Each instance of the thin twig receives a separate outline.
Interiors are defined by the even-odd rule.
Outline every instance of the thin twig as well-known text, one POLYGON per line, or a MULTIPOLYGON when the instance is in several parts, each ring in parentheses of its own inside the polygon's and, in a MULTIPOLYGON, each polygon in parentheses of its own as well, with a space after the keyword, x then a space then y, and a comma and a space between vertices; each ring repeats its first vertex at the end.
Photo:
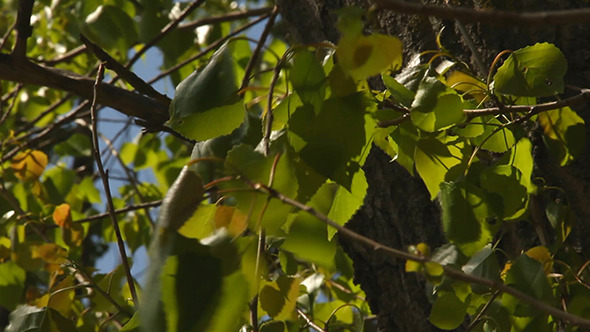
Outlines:
POLYGON ((34 59, 35 62, 43 64, 47 66, 54 66, 60 63, 64 62, 68 62, 77 56, 81 54, 83 54, 86 49, 86 45, 81 45, 65 53, 58 57, 51 59, 47 60, 43 59, 34 59))
POLYGON ((493 293, 491 297, 486 303, 484 306, 478 313, 466 329, 465 332, 468 332, 472 330, 477 326, 481 319, 481 318, 500 293, 498 290, 493 293))
POLYGON ((90 109, 91 113, 93 147, 93 151, 99 173, 102 180, 107 200, 108 209, 117 240, 117 243, 122 262, 126 275, 128 285, 133 301, 136 306, 139 304, 134 282, 133 277, 132 277, 123 239, 121 233, 116 216, 108 179, 108 174, 103 167, 99 150, 96 109, 98 88, 102 81, 104 74, 105 67, 102 63, 99 68, 94 86, 94 95, 90 109))
POLYGON ((201 26, 219 23, 237 20, 254 16, 258 16, 270 13, 273 9, 273 7, 261 7, 263 8, 258 8, 244 11, 232 12, 222 15, 208 17, 191 22, 183 24, 178 24, 178 29, 194 29, 201 26))
POLYGON ((251 56, 246 67, 243 79, 241 85, 239 89, 237 89, 241 91, 249 84, 250 76, 260 56, 262 50, 269 34, 273 26, 274 26, 275 20, 278 14, 278 8, 276 5, 272 10, 272 11, 265 27, 261 35, 256 47, 251 56))
MULTIPOLYGON (((315 209, 300 202, 292 199, 286 196, 274 189, 259 183, 253 183, 244 178, 250 185, 253 189, 266 194, 285 203, 308 213, 322 221, 328 225, 337 229, 340 235, 348 238, 360 244, 370 247, 374 252, 381 251, 395 259, 404 259, 423 263, 430 262, 429 258, 408 253, 379 243, 371 239, 340 225, 315 209)), ((450 266, 442 266, 445 275, 450 278, 472 284, 477 284, 482 285, 496 291, 509 294, 532 307, 534 309, 546 313, 580 327, 586 328, 590 328, 590 320, 576 316, 546 304, 516 289, 499 282, 473 275, 467 274, 450 266)))
POLYGON ((313 322, 301 309, 297 308, 296 310, 299 316, 304 319, 308 326, 314 329, 315 331, 320 332, 328 332, 313 322))
POLYGON ((197 0, 192 3, 181 12, 179 16, 170 22, 162 29, 160 33, 147 43, 138 51, 134 55, 128 62, 126 65, 127 68, 131 68, 131 67, 147 50, 153 46, 163 38, 171 31, 178 26, 181 21, 189 15, 198 7, 206 1, 204 0, 197 0))
POLYGON ((483 23, 492 25, 511 26, 534 26, 573 24, 588 24, 590 21, 590 8, 581 8, 562 10, 520 13, 496 10, 494 11, 485 11, 462 7, 447 7, 395 0, 372 0, 379 8, 388 9, 398 13, 452 19, 456 19, 465 23, 483 23))
POLYGON ((274 89, 279 78, 282 65, 282 61, 278 62, 274 69, 274 73, 272 79, 270 83, 268 95, 267 99, 267 103, 264 133, 263 140, 263 150, 265 155, 268 155, 270 148, 270 138, 272 130, 273 117, 274 117, 272 110, 273 99, 274 89))
POLYGON ((148 84, 152 84, 169 75, 173 72, 198 59, 206 55, 211 51, 216 48, 223 43, 231 38, 253 26, 267 18, 270 14, 267 14, 256 19, 248 23, 237 29, 233 32, 219 39, 210 45, 202 51, 195 55, 162 72, 147 82, 148 84))
POLYGON ((0 51, 3 49, 6 44, 7 41, 10 35, 14 29, 16 25, 16 22, 14 22, 9 29, 7 29, 6 33, 3 35, 2 40, 0 43, 0 51))
MULTIPOLYGON (((155 201, 126 206, 125 208, 118 209, 114 211, 115 214, 119 214, 137 210, 157 207, 162 204, 162 200, 157 200, 155 201)), ((94 221, 99 220, 103 218, 107 217, 111 214, 109 212, 106 212, 84 218, 75 220, 72 222, 77 223, 82 223, 94 221)))

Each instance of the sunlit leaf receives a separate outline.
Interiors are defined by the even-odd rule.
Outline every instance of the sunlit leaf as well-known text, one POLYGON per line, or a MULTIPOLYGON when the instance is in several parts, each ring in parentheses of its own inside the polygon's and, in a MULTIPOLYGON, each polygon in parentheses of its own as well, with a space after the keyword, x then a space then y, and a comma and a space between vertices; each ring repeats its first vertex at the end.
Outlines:
POLYGON ((538 114, 538 120, 545 133, 545 142, 554 156, 560 163, 563 166, 569 163, 577 157, 581 155, 584 150, 585 145, 586 133, 584 120, 578 114, 568 107, 558 109, 538 114))
MULTIPOLYGON (((363 204, 368 187, 367 181, 363 170, 359 168, 359 171, 353 175, 350 191, 338 185, 338 189, 335 192, 332 205, 327 216, 342 226, 346 223, 363 204)), ((329 226, 328 231, 328 238, 331 239, 337 232, 335 228, 329 226)))
POLYGON ((380 34, 373 34, 369 36, 359 35, 344 35, 340 40, 337 47, 336 54, 340 65, 344 72, 348 73, 354 78, 358 80, 362 80, 385 71, 389 68, 396 69, 401 66, 402 58, 402 44, 400 40, 394 37, 380 34))
POLYGON ((567 69, 567 61, 561 51, 552 44, 546 43, 538 43, 534 45, 525 47, 513 52, 498 70, 494 77, 494 88, 496 92, 512 95, 521 96, 541 97, 554 95, 558 93, 562 93, 564 89, 564 83, 563 79, 567 69))
POLYGON ((414 155, 414 160, 416 169, 429 191, 432 199, 436 197, 440 190, 440 186, 445 180, 445 178, 450 169, 461 163, 462 154, 458 147, 448 146, 437 140, 433 139, 422 139, 417 143, 414 155))
POLYGON ((281 276, 275 282, 269 283, 262 287, 259 297, 260 299, 260 307, 272 317, 278 320, 289 319, 293 317, 295 307, 299 293, 300 278, 296 278, 281 276))
POLYGON ((232 56, 235 46, 232 42, 221 47, 212 57, 203 70, 196 71, 180 83, 176 89, 175 96, 171 104, 169 126, 188 138, 200 141, 231 133, 235 129, 245 120, 245 109, 242 101, 237 92, 238 87, 236 79, 236 64, 232 56), (220 118, 225 120, 220 122, 220 118))
POLYGON ((466 93, 476 99, 477 102, 481 102, 486 96, 485 91, 487 88, 486 84, 471 75, 459 70, 455 70, 449 74, 446 78, 446 85, 458 91, 466 93))
POLYGON ((55 223, 56 224, 60 227, 64 228, 68 228, 71 227, 72 223, 72 218, 70 210, 70 206, 66 203, 65 203, 58 206, 54 209, 53 215, 53 219, 55 223))
POLYGON ((480 122, 474 123, 475 121, 467 125, 467 128, 471 126, 478 126, 483 129, 483 134, 471 139, 472 143, 481 147, 482 149, 494 152, 504 152, 511 148, 516 142, 514 135, 510 129, 506 128, 501 128, 502 124, 498 119, 491 117, 482 117, 480 122))
POLYGON ((15 171, 15 175, 19 178, 23 180, 34 180, 39 178, 45 169, 48 163, 48 158, 46 154, 41 151, 37 150, 30 150, 28 151, 19 153, 12 159, 12 163, 11 168, 15 171))
POLYGON ((435 77, 426 75, 421 82, 411 106, 411 118, 413 123, 421 129, 430 132, 437 131, 459 123, 465 118, 463 110, 465 108, 462 100, 454 91, 447 87, 435 77))
POLYGON ((295 52, 293 62, 293 68, 291 69, 289 78, 295 90, 303 103, 311 103, 315 108, 319 109, 319 106, 325 97, 325 93, 326 77, 322 66, 315 54, 306 50, 295 52))
POLYGON ((394 78, 388 75, 382 74, 381 77, 387 89, 390 93, 394 101, 395 101, 406 107, 411 107, 413 101, 416 94, 410 90, 400 83, 394 78))

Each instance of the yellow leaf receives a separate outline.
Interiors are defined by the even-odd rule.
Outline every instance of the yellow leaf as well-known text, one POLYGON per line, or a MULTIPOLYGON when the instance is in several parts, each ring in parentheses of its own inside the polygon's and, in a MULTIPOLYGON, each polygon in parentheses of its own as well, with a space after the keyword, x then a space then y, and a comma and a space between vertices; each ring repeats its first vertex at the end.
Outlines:
POLYGON ((487 88, 485 84, 481 81, 474 77, 459 70, 455 70, 448 75, 446 79, 446 84, 450 87, 458 91, 467 93, 477 100, 477 102, 481 102, 486 96, 485 91, 487 88))
POLYGON ((13 158, 11 167, 15 171, 15 175, 19 178, 23 180, 34 180, 39 178, 43 172, 48 162, 48 158, 46 154, 41 151, 35 150, 28 150, 20 153, 13 158))
POLYGON ((47 306, 56 310, 66 317, 69 315, 72 309, 72 305, 74 301, 75 290, 73 289, 64 290, 74 285, 74 280, 72 276, 67 276, 52 288, 51 289, 51 294, 47 302, 47 306))
POLYGON ((545 274, 551 273, 553 268, 553 259, 551 256, 551 254, 547 248, 543 246, 538 246, 530 249, 525 252, 526 255, 535 260, 543 264, 543 267, 545 274))
POLYGON ((72 223, 71 209, 69 205, 70 204, 65 203, 60 205, 59 205, 54 209, 53 216, 54 223, 63 228, 67 228, 71 227, 72 223))
POLYGON ((245 231, 248 225, 247 215, 243 213, 234 207, 222 206, 218 206, 216 212, 215 216, 215 220, 216 228, 226 227, 230 234, 236 236, 240 234, 245 231))
POLYGON ((362 80, 386 71, 388 69, 396 69, 400 67, 402 62, 402 44, 400 40, 394 37, 381 34, 374 34, 369 36, 358 35, 352 36, 344 36, 338 44, 336 54, 340 65, 343 71, 357 80, 362 80))

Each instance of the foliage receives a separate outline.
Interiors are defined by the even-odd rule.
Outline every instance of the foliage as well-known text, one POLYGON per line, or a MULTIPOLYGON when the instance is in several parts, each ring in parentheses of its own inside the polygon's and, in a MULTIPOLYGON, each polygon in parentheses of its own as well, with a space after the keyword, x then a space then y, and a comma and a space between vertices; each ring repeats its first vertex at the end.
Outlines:
MULTIPOLYGON (((79 103, 65 92, 2 80, 4 114, 0 114, 1 167, 0 172, 0 306, 12 312, 7 330, 62 331, 144 330, 157 331, 296 331, 310 329, 362 331, 365 317, 372 315, 363 291, 353 282, 353 265, 338 243, 335 227, 343 226, 362 205, 368 186, 363 166, 374 144, 423 181, 432 199, 439 199, 447 244, 432 250, 424 243, 408 248, 409 255, 391 249, 392 259, 407 259, 406 271, 421 274, 430 285, 433 304, 429 322, 442 329, 457 329, 469 315, 474 331, 521 331, 541 327, 555 330, 564 321, 577 324, 573 315, 589 318, 590 301, 585 264, 568 249, 568 235, 575 220, 566 200, 553 200, 544 211, 556 235, 544 246, 529 248, 518 257, 505 257, 496 245, 514 222, 530 219, 532 201, 556 190, 533 178, 531 130, 537 123, 550 153, 563 166, 575 159, 584 148, 584 121, 565 103, 552 108, 539 103, 564 92, 566 60, 558 48, 545 42, 513 51, 498 68, 492 68, 488 83, 474 75, 465 64, 441 50, 428 62, 402 68, 402 43, 395 37, 378 34, 364 35, 358 10, 340 12, 342 37, 337 44, 287 46, 277 35, 257 54, 245 37, 225 38, 241 21, 220 20, 209 25, 206 35, 196 36, 194 29, 179 26, 154 44, 163 55, 163 71, 186 60, 188 64, 168 72, 177 85, 166 127, 177 135, 141 134, 109 152, 125 173, 126 181, 112 201, 128 251, 149 246, 150 264, 143 284, 129 279, 124 263, 108 274, 97 273, 92 266, 100 244, 117 242, 118 230, 105 215, 93 219, 106 197, 89 164, 77 170, 70 166, 91 158, 93 146, 88 133, 74 124, 90 120, 74 109, 79 103), (380 74, 384 90, 369 89, 367 79, 380 74), (137 182, 137 174, 148 169, 153 173, 155 183, 137 182), (571 315, 539 310, 559 307, 564 300, 571 315), (156 221, 144 203, 162 204, 156 221), (253 65, 249 60, 256 55, 261 60, 253 65)), ((193 4, 168 1, 72 1, 36 1, 32 18, 35 43, 29 41, 26 56, 68 72, 92 73, 97 61, 91 53, 76 53, 64 61, 49 62, 80 45, 75 36, 82 32, 123 64, 193 4)), ((226 1, 210 1, 188 15, 187 21, 224 13, 234 5, 226 1)), ((16 18, 16 5, 1 13, 10 22, 16 18)), ((18 43, 14 32, 4 42, 8 47, 18 43)), ((163 129, 146 122, 147 131, 163 129)), ((352 237, 364 246, 371 242, 352 237)), ((351 236, 340 228, 339 236, 351 236)))

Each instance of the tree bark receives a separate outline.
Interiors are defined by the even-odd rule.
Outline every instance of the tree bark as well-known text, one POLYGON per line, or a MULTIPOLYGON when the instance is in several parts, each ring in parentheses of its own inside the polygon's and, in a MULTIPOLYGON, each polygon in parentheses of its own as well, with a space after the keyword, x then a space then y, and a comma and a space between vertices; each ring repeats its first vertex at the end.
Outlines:
MULTIPOLYGON (((486 77, 488 68, 497 54, 504 49, 514 50, 538 42, 551 42, 561 49, 569 61, 569 69, 565 82, 580 87, 590 87, 590 25, 535 26, 531 27, 493 26, 481 24, 465 25, 465 34, 454 20, 401 15, 386 10, 378 13, 379 32, 399 37, 403 41, 405 62, 420 52, 437 49, 436 36, 440 33, 442 43, 451 53, 467 63, 481 76, 486 77), (470 49, 469 42, 476 46, 470 49)), ((374 147, 364 167, 370 185, 364 205, 346 226, 385 245, 405 250, 408 245, 424 242, 435 248, 445 242, 441 226, 438 206, 430 200, 429 195, 421 180, 414 177, 396 163, 390 162, 385 154, 374 147)), ((382 257, 357 244, 341 239, 342 245, 354 262, 356 280, 365 291, 372 310, 378 317, 380 331, 437 331, 428 321, 430 305, 426 295, 425 282, 417 275, 404 272, 404 262, 382 257)), ((568 166, 563 168, 545 152, 539 128, 532 128, 530 137, 534 145, 535 169, 534 177, 542 177, 546 184, 561 187, 567 192, 570 206, 578 219, 568 243, 586 261, 590 252, 590 228, 587 223, 590 218, 590 205, 585 197, 590 197, 590 152, 586 149, 581 157, 568 166)), ((327 40, 336 43, 338 38, 334 9, 353 5, 369 8, 369 0, 279 0, 278 4, 289 38, 299 43, 313 43, 327 40)), ((455 0, 452 5, 480 9, 495 9, 525 12, 580 8, 585 2, 576 0, 535 0, 519 1, 497 0, 455 0)), ((521 250, 539 242, 529 220, 514 224, 510 250, 517 255, 521 250)), ((544 204, 555 198, 541 195, 536 205, 539 213, 530 213, 539 216, 546 229, 551 229, 544 215, 544 204)), ((575 110, 590 124, 590 108, 586 106, 575 110)), ((445 5, 445 0, 423 0, 422 3, 445 5)), ((566 96, 575 94, 575 91, 569 91, 566 96)))

